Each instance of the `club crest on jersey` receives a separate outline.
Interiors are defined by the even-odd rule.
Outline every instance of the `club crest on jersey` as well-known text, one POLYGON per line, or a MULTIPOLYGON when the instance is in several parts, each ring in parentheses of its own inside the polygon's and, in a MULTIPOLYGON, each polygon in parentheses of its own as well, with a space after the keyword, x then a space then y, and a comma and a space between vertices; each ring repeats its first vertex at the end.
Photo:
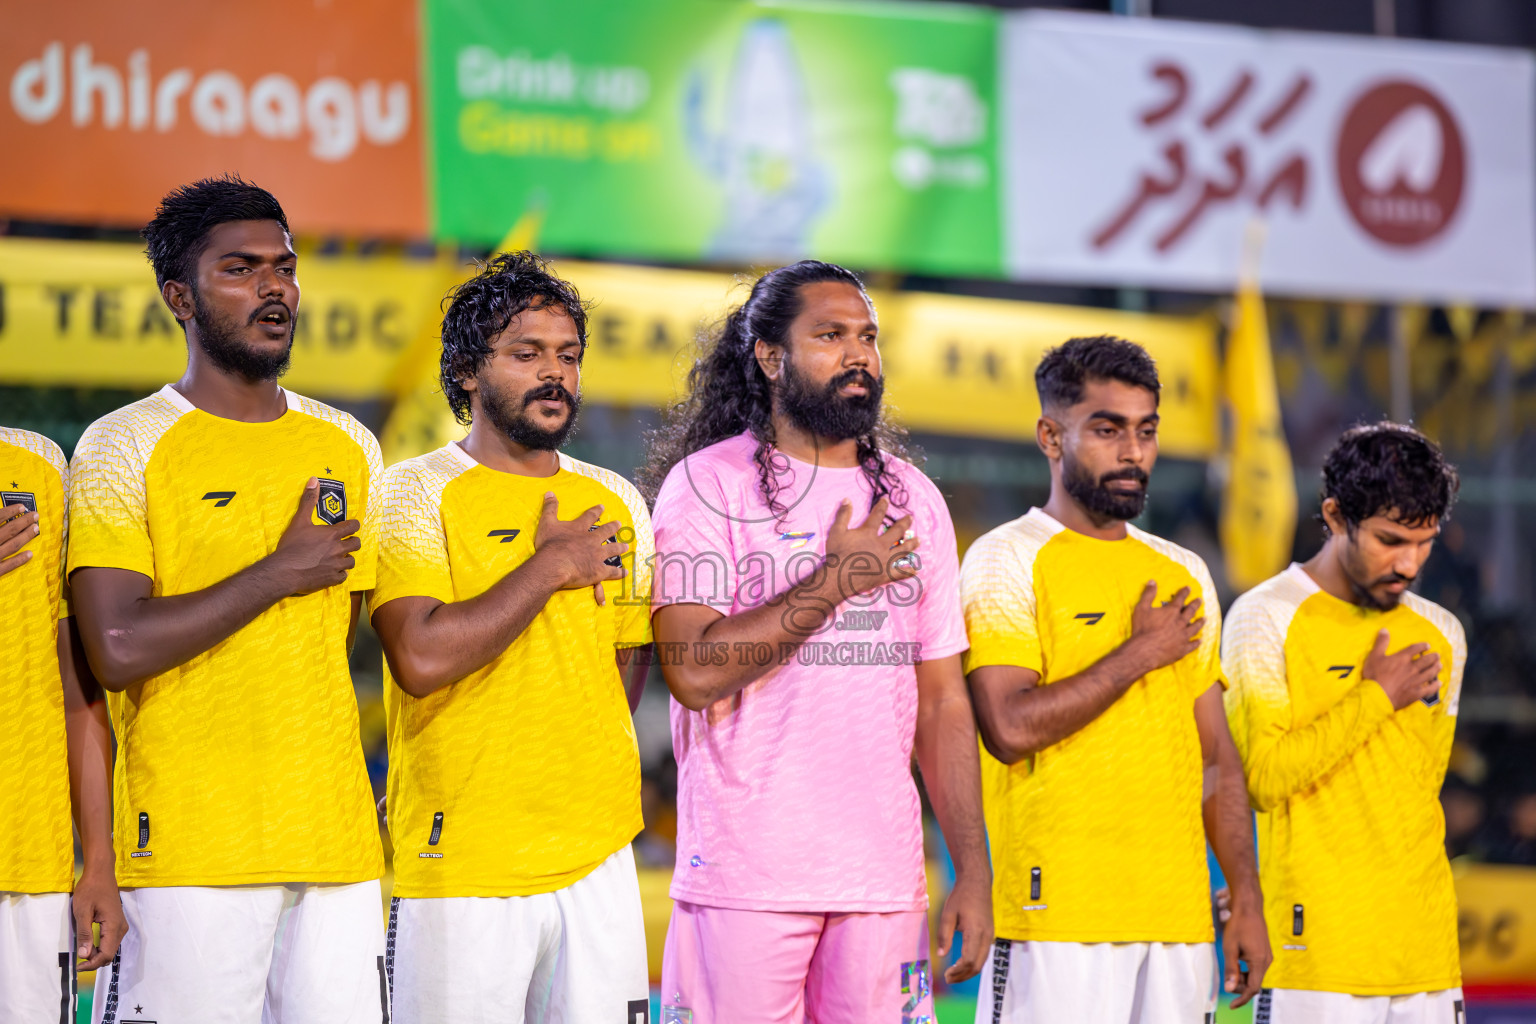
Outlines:
POLYGON ((34 492, 12 491, 0 492, 0 507, 5 507, 17 504, 22 504, 27 512, 37 512, 37 504, 34 492))
POLYGON ((317 513, 320 519, 328 525, 336 525, 346 519, 346 500, 344 484, 340 481, 322 478, 319 482, 319 490, 317 504, 317 513))

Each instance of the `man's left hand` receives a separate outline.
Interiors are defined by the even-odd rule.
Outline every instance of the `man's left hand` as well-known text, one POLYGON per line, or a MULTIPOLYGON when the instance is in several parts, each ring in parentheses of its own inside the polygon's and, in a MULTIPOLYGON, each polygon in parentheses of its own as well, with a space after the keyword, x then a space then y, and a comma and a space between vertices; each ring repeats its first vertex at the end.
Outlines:
POLYGON ((1225 922, 1222 935, 1223 951, 1226 968, 1224 990, 1237 996, 1230 1005, 1235 1009, 1246 1004, 1260 991, 1265 974, 1273 959, 1266 926, 1258 900, 1233 899, 1230 906, 1230 916, 1225 922), (1241 970, 1239 960, 1247 962, 1247 972, 1241 970))

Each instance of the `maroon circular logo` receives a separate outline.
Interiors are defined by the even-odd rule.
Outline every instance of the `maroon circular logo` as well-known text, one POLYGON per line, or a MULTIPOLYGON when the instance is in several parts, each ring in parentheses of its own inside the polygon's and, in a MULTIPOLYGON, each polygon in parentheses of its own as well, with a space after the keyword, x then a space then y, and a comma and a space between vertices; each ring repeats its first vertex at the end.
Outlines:
POLYGON ((1389 245, 1407 247, 1423 244, 1441 234, 1450 224, 1462 200, 1465 180, 1465 152, 1461 132, 1443 101, 1420 85, 1395 79, 1373 85, 1355 100, 1341 126, 1337 146, 1337 172, 1345 204, 1358 224, 1372 236, 1389 245))

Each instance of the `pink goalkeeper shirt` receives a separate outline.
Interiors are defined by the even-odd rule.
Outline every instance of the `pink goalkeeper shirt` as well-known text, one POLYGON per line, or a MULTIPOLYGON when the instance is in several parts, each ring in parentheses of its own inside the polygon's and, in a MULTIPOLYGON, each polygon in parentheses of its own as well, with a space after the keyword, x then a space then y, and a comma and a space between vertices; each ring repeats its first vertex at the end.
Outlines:
MULTIPOLYGON (((919 574, 840 604, 820 632, 792 651, 754 647, 709 649, 713 658, 765 659, 771 670, 740 692, 697 713, 672 702, 673 744, 679 769, 677 860, 671 891, 673 898, 707 906, 768 911, 879 912, 919 910, 927 907, 920 805, 910 768, 918 703, 915 662, 957 654, 967 648, 959 590, 956 540, 947 508, 935 485, 911 465, 891 458, 886 462, 921 542, 919 574)), ((728 615, 755 608, 820 566, 828 529, 843 498, 853 501, 853 526, 867 517, 872 489, 861 468, 821 468, 779 455, 779 500, 789 511, 776 519, 760 494, 755 439, 746 433, 701 450, 670 470, 653 513, 657 555, 653 577, 653 609, 669 603, 705 603, 728 615)), ((662 645, 659 657, 678 657, 662 645)))

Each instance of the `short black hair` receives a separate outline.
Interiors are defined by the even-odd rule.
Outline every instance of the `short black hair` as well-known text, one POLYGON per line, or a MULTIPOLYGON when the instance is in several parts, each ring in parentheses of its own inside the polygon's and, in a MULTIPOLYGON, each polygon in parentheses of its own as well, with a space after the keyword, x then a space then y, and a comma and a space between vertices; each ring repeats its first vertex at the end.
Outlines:
POLYGON ((447 297, 441 337, 440 382, 456 419, 466 427, 471 421, 470 396, 460 382, 477 374, 492 353, 491 341, 506 329, 513 319, 530 308, 559 307, 570 316, 576 327, 583 357, 587 343, 587 308, 574 286, 551 273, 546 261, 529 251, 503 253, 480 265, 477 274, 457 287, 447 297))
POLYGON ((1325 459, 1320 500, 1334 498, 1350 531, 1372 516, 1392 514, 1393 520, 1411 528, 1447 518, 1459 489, 1459 476, 1437 445, 1412 426, 1385 421, 1356 426, 1344 431, 1325 459))
POLYGON ((222 223, 249 220, 274 220, 289 232, 289 225, 281 205, 271 193, 233 174, 203 179, 174 189, 163 198, 154 216, 140 233, 147 243, 146 253, 155 271, 157 283, 162 288, 167 280, 181 281, 195 289, 195 264, 206 247, 210 230, 222 223))
POLYGON ((1035 371, 1035 382, 1042 410, 1071 407, 1082 400, 1085 384, 1094 380, 1118 381, 1150 391, 1156 399, 1160 399, 1160 384, 1155 363, 1142 346, 1117 336, 1075 337, 1047 351, 1035 371))

